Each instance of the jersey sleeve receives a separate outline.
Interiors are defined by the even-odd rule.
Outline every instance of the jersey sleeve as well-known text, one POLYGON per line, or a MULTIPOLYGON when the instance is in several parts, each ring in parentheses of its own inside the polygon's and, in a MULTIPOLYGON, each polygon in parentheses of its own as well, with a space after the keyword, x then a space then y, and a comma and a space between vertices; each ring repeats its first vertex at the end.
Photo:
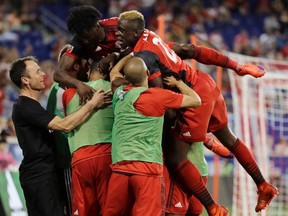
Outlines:
POLYGON ((73 58, 81 58, 88 59, 88 56, 87 56, 85 47, 83 46, 77 37, 73 37, 73 38, 70 42, 71 48, 70 48, 65 52, 66 56, 73 58))
POLYGON ((69 103, 74 96, 77 92, 77 89, 73 88, 68 88, 70 89, 66 89, 62 95, 62 101, 64 113, 65 116, 67 116, 66 110, 69 103))
POLYGON ((151 88, 147 90, 143 92, 142 92, 140 96, 134 104, 135 109, 140 113, 143 115, 148 116, 157 116, 157 117, 161 116, 165 114, 166 110, 170 108, 179 109, 182 103, 183 99, 183 95, 174 92, 166 89, 156 88, 151 88))

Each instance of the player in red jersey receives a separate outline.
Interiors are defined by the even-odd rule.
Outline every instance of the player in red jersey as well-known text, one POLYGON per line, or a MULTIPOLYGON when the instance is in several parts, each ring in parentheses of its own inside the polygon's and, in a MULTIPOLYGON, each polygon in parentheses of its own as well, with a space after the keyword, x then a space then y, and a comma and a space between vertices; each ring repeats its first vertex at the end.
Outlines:
MULTIPOLYGON (((73 215, 100 215, 104 208, 105 204, 109 180, 111 175, 111 150, 112 128, 114 118, 112 105, 97 110, 79 127, 67 134, 69 146, 72 156, 71 164, 72 170, 72 211, 73 215)), ((111 89, 110 82, 105 80, 107 75, 97 70, 97 61, 93 61, 93 62, 88 73, 89 81, 87 84, 97 90, 101 90, 106 91, 111 89)), ((66 115, 68 115, 81 107, 78 102, 79 101, 79 97, 75 88, 69 88, 64 91, 62 98, 63 105, 66 115)))
MULTIPOLYGON (((212 78, 208 75, 202 72, 192 70, 185 61, 181 60, 179 56, 162 41, 159 36, 145 28, 145 23, 143 15, 135 10, 122 13, 119 17, 117 36, 122 47, 132 47, 134 55, 143 59, 148 67, 151 74, 149 78, 149 85, 154 86, 163 87, 162 78, 172 75, 178 79, 181 79, 198 93, 202 101, 202 105, 196 109, 189 109, 181 110, 182 113, 177 120, 176 125, 172 130, 174 141, 173 149, 177 154, 173 153, 168 156, 169 165, 177 177, 177 180, 180 184, 183 191, 190 195, 195 191, 195 180, 194 185, 192 183, 194 167, 189 162, 186 157, 189 144, 193 142, 201 141, 205 140, 206 132, 212 132, 219 140, 224 145, 232 152, 242 166, 253 179, 257 186, 258 190, 258 200, 255 211, 258 212, 265 208, 278 193, 277 189, 266 181, 263 176, 252 154, 242 141, 233 134, 228 126, 227 113, 225 102, 223 97, 212 78)), ((245 67, 240 70, 239 75, 245 75, 249 70, 245 67)), ((260 74, 264 69, 260 68, 258 70, 260 74)))
POLYGON ((80 80, 67 75, 67 71, 75 62, 78 58, 87 59, 99 59, 110 54, 107 61, 112 61, 119 57, 120 48, 116 43, 116 38, 115 34, 117 30, 117 24, 118 18, 116 17, 108 19, 100 20, 101 14, 94 6, 83 5, 71 8, 70 13, 67 19, 67 25, 68 29, 74 36, 70 43, 71 46, 62 57, 55 69, 54 80, 64 86, 77 88, 81 103, 87 102, 85 101, 91 98, 93 93, 95 90, 82 82, 88 79, 83 76, 79 75, 80 80))
MULTIPOLYGON (((108 193, 104 215, 140 215, 163 215, 163 202, 160 201, 164 194, 161 190, 161 178, 163 174, 163 163, 161 143, 161 139, 163 120, 163 116, 167 108, 194 107, 200 106, 201 102, 197 94, 180 80, 178 81, 176 86, 184 95, 163 89, 159 88, 148 88, 148 78, 149 72, 142 59, 133 57, 128 60, 124 67, 124 71, 125 77, 131 84, 117 89, 113 97, 113 101, 115 118, 112 136, 112 151, 113 173, 110 179, 108 193)), ((110 75, 112 83, 115 80, 114 67, 110 75)), ((118 72, 118 76, 122 79, 123 75, 118 72)))
MULTIPOLYGON (((54 75, 54 80, 64 86, 77 88, 80 99, 80 103, 83 103, 92 96, 94 89, 88 86, 81 81, 87 81, 87 74, 85 73, 72 77, 67 74, 72 65, 74 65, 79 58, 88 60, 89 59, 98 59, 106 56, 105 61, 104 59, 100 60, 99 64, 103 71, 107 71, 110 62, 114 62, 119 56, 121 52, 119 45, 116 42, 116 35, 118 18, 114 17, 109 19, 100 20, 101 14, 95 7, 86 5, 74 7, 70 10, 70 14, 67 20, 67 25, 68 29, 74 36, 70 43, 71 46, 62 57, 56 67, 54 75)), ((215 153, 223 157, 231 157, 230 152, 220 144, 213 142, 207 142, 211 140, 205 140, 205 146, 215 153)), ((172 45, 177 49, 181 51, 178 47, 173 44, 172 45)), ((125 56, 126 49, 123 53, 125 56)))

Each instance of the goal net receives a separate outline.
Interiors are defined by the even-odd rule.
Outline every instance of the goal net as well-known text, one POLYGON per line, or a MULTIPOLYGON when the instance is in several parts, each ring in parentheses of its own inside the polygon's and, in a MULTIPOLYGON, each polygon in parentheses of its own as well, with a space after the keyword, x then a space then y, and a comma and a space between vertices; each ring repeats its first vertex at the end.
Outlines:
MULTIPOLYGON (((251 150, 265 178, 279 189, 280 194, 273 200, 267 208, 257 215, 284 216, 288 215, 288 62, 272 60, 241 55, 229 52, 225 52, 230 58, 241 63, 250 63, 263 66, 267 69, 266 75, 261 78, 255 78, 249 75, 242 77, 238 76, 232 71, 228 71, 232 94, 234 121, 234 133, 241 139, 242 139, 251 150)), ((233 197, 232 216, 245 216, 256 215, 255 210, 257 199, 257 189, 252 179, 239 164, 235 161, 233 192, 233 197)))

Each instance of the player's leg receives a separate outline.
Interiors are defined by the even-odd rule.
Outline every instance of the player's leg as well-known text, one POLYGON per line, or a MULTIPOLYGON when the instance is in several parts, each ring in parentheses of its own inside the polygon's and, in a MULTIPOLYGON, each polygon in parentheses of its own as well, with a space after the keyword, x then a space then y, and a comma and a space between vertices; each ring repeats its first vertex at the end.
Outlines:
POLYGON ((175 177, 171 175, 170 174, 167 169, 165 165, 164 167, 164 171, 163 173, 165 185, 165 215, 168 216, 183 216, 187 213, 189 202, 188 204, 188 199, 187 195, 183 192, 175 180, 175 177))
MULTIPOLYGON (((202 214, 203 212, 204 207, 198 199, 194 196, 192 196, 191 198, 190 196, 189 203, 189 207, 187 211, 186 216, 198 216, 202 214)), ((202 179, 205 184, 206 186, 208 181, 208 176, 202 176, 202 179)))
POLYGON ((174 143, 174 148, 173 154, 170 154, 168 158, 165 158, 166 163, 170 170, 174 174, 171 174, 175 176, 175 180, 181 188, 187 195, 189 197, 193 195, 198 198, 205 207, 210 215, 228 215, 228 210, 225 208, 216 204, 211 196, 202 180, 201 175, 196 166, 187 159, 187 153, 190 148, 190 144, 177 139, 173 139, 175 140, 171 143, 174 143))
POLYGON ((96 178, 94 181, 95 187, 97 192, 98 202, 100 207, 100 211, 101 213, 103 208, 104 210, 105 206, 107 197, 109 181, 112 173, 111 167, 110 167, 112 162, 111 159, 111 154, 107 155, 104 155, 100 157, 95 158, 97 165, 98 168, 96 172, 96 178))
POLYGON ((87 160, 79 162, 78 162, 72 166, 72 215, 78 215, 82 216, 87 215, 99 215, 100 213, 100 207, 99 207, 97 198, 96 189, 94 186, 93 182, 91 182, 95 179, 90 175, 91 171, 91 159, 87 159, 87 160))
POLYGON ((141 215, 150 216, 158 215, 160 216, 164 214, 164 186, 163 177, 161 176, 134 175, 133 175, 130 178, 130 186, 132 191, 135 198, 135 202, 132 209, 131 215, 138 216, 143 216, 141 215))
POLYGON ((134 199, 132 199, 133 195, 132 192, 129 187, 129 180, 130 176, 128 175, 112 172, 108 187, 108 192, 105 207, 103 212, 103 216, 109 216, 130 215, 132 207, 134 203, 134 199))
MULTIPOLYGON (((202 142, 196 142, 191 145, 191 148, 187 156, 190 161, 193 162, 198 169, 201 174, 203 182, 204 182, 205 186, 207 186, 208 176, 208 167, 207 162, 204 155, 204 147, 202 142)), ((186 216, 188 215, 190 216, 194 216, 202 214, 204 207, 198 199, 194 196, 192 196, 189 200, 189 207, 186 216)))
POLYGON ((215 103, 214 109, 212 113, 208 129, 215 135, 220 142, 230 150, 238 161, 250 176, 252 177, 258 188, 258 201, 257 205, 255 209, 257 212, 260 211, 266 207, 274 197, 278 194, 278 190, 273 186, 267 183, 264 178, 260 170, 254 157, 251 152, 242 141, 235 136, 232 132, 228 126, 227 119, 227 111, 225 103, 223 96, 220 93, 215 103))
POLYGON ((251 152, 247 147, 244 142, 237 138, 236 137, 227 126, 223 128, 212 133, 234 154, 234 156, 246 171, 252 178, 257 186, 258 190, 258 199, 257 204, 254 211, 258 212, 265 208, 271 201, 275 196, 279 194, 278 189, 272 185, 267 182, 264 178, 260 170, 254 157, 251 152))

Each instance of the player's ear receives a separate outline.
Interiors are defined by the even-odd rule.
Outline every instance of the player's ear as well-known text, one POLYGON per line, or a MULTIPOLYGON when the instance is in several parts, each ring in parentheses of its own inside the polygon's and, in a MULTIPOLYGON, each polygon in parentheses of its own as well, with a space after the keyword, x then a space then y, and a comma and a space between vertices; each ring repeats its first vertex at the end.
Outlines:
POLYGON ((25 76, 24 76, 22 77, 21 78, 21 82, 24 84, 29 84, 29 78, 25 76))
POLYGON ((73 65, 73 69, 77 71, 80 69, 80 64, 78 63, 74 63, 73 65))
POLYGON ((148 77, 150 76, 150 72, 147 68, 146 73, 148 77))
POLYGON ((134 31, 134 36, 137 37, 143 33, 143 29, 138 29, 134 31))

